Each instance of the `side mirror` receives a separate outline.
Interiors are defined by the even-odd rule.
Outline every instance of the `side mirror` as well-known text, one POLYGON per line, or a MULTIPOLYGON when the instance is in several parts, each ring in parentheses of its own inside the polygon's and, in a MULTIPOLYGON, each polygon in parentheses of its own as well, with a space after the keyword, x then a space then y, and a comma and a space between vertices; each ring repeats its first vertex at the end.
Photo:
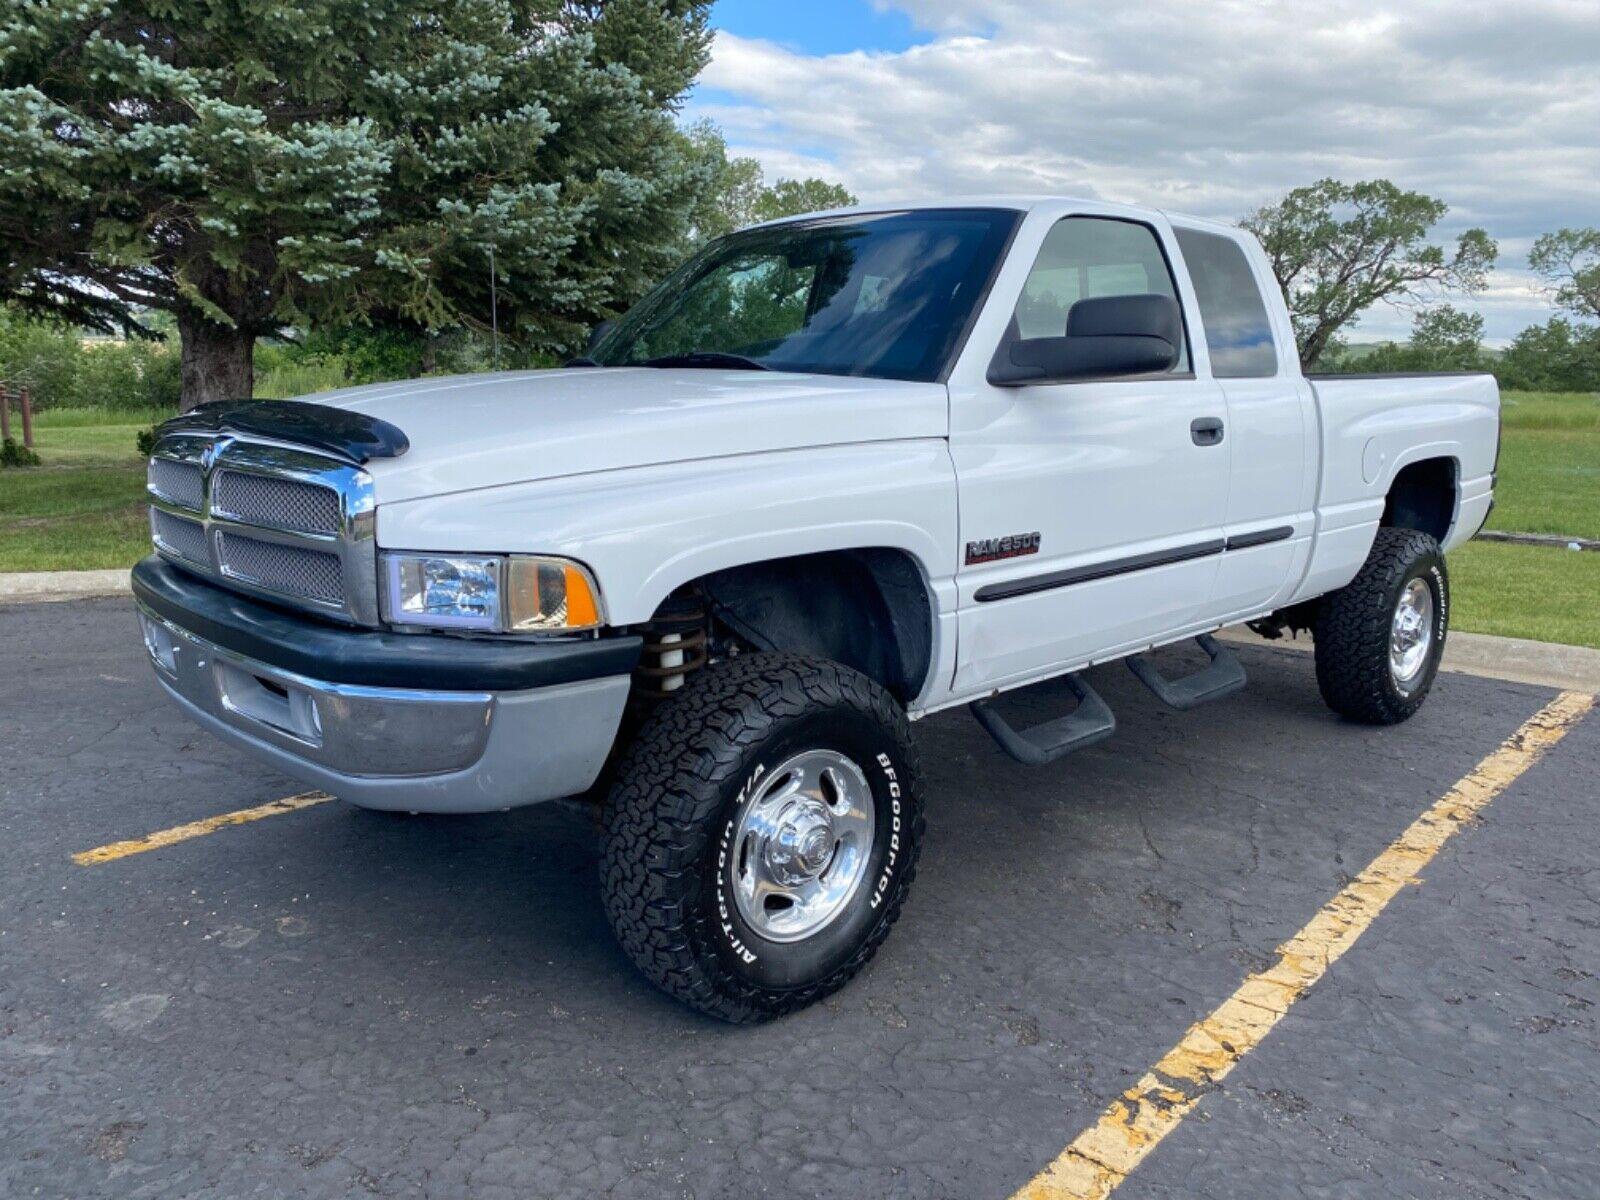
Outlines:
POLYGON ((589 335, 586 344, 586 353, 592 353, 597 346, 615 327, 615 321, 606 318, 594 326, 589 335))
POLYGON ((991 364, 987 379, 994 386, 1020 386, 1165 373, 1177 363, 1182 337, 1181 312, 1175 299, 1146 293, 1081 300, 1070 307, 1064 336, 1026 339, 1006 338, 991 364))

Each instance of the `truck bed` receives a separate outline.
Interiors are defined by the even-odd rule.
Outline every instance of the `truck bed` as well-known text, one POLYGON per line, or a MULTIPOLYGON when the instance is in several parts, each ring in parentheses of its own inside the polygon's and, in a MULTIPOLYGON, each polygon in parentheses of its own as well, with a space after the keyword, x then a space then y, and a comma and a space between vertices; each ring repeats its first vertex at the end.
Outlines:
POLYGON ((1443 460, 1453 475, 1457 506, 1440 540, 1447 551, 1474 536, 1490 509, 1499 441, 1500 404, 1496 379, 1486 373, 1375 373, 1371 374, 1317 374, 1306 377, 1316 399, 1323 463, 1317 493, 1318 544, 1300 594, 1308 597, 1343 585, 1361 562, 1384 513, 1385 500, 1401 472, 1426 460, 1443 460))

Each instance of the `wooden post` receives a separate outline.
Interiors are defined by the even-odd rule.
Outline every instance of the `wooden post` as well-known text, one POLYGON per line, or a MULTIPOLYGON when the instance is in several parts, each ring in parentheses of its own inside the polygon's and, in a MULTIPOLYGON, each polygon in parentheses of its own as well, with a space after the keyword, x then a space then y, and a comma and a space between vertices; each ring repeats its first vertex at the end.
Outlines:
POLYGON ((21 388, 20 393, 20 405, 22 421, 24 444, 26 448, 33 448, 34 444, 31 407, 29 393, 26 388, 21 388))
POLYGON ((10 403, 9 387, 0 384, 0 441, 9 440, 11 436, 9 411, 10 403))

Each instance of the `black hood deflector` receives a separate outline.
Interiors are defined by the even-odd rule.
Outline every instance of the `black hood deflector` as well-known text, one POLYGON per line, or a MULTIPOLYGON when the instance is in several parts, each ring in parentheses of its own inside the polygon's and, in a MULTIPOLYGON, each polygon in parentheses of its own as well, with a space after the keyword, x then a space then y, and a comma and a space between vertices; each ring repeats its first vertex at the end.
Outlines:
POLYGON ((158 426, 157 436, 178 433, 215 434, 224 432, 274 439, 330 453, 361 466, 373 459, 401 457, 411 446, 404 432, 389 422, 357 412, 301 401, 251 401, 219 401, 203 404, 158 426))

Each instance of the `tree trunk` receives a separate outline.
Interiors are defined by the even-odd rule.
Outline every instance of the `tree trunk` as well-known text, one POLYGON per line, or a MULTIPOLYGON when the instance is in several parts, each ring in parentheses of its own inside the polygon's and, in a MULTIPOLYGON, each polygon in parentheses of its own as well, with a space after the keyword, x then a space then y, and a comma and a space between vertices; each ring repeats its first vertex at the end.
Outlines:
POLYGON ((1303 371, 1308 373, 1315 370, 1328 347, 1333 331, 1319 326, 1312 334, 1301 348, 1300 354, 1303 371))
POLYGON ((181 388, 180 411, 187 412, 199 404, 217 400, 242 400, 251 398, 253 393, 253 347, 256 335, 180 313, 178 320, 181 348, 181 388))

